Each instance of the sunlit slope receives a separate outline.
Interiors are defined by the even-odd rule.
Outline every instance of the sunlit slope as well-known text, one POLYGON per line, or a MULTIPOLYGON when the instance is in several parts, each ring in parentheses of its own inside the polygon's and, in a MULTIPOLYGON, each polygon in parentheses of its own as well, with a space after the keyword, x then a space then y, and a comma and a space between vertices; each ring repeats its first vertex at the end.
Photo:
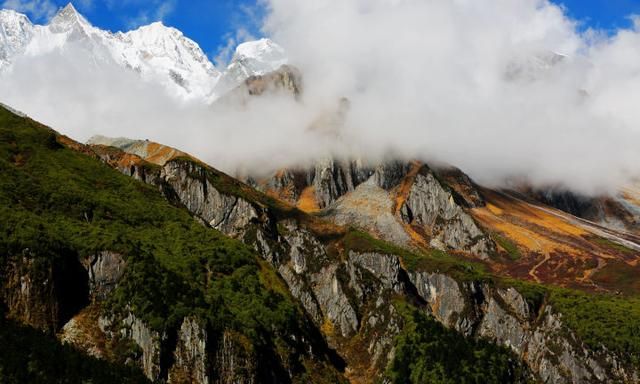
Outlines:
POLYGON ((487 202, 486 206, 472 210, 473 217, 497 239, 504 256, 496 259, 492 264, 492 269, 510 276, 566 286, 577 286, 602 290, 630 290, 637 291, 640 287, 638 282, 615 279, 611 279, 610 273, 620 273, 621 266, 630 273, 638 273, 638 262, 640 258, 640 247, 637 239, 626 237, 555 209, 539 205, 535 205, 508 194, 483 189, 483 193, 487 202))

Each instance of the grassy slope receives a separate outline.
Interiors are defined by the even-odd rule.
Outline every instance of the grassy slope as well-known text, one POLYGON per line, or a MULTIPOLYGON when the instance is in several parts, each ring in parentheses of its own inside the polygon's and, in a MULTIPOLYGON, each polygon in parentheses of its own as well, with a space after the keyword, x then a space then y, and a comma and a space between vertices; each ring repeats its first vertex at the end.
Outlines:
POLYGON ((184 315, 195 314, 206 320, 213 329, 233 329, 248 337, 254 350, 272 350, 277 340, 279 350, 293 353, 301 346, 284 335, 307 333, 299 306, 284 291, 267 286, 269 269, 261 265, 252 251, 241 243, 200 225, 185 211, 170 205, 157 190, 123 175, 95 159, 63 146, 55 132, 31 120, 18 117, 0 108, 0 252, 0 268, 9 258, 20 256, 26 247, 39 258, 55 258, 70 253, 85 257, 104 250, 117 251, 127 256, 128 269, 121 283, 110 299, 111 308, 124 311, 128 304, 134 313, 158 330, 177 327, 184 315))

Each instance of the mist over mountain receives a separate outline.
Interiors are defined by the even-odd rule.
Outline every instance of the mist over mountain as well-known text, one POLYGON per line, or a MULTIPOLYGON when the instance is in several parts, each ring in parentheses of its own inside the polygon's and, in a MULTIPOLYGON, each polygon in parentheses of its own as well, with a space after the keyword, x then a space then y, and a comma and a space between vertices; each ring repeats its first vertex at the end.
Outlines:
MULTIPOLYGON (((260 14, 263 38, 234 45, 253 28, 222 36, 220 52, 206 52, 180 30, 158 22, 121 32, 98 29, 71 4, 54 12, 56 0, 7 0, 3 4, 42 20, 32 8, 48 4, 52 19, 39 26, 20 13, 0 9, 0 347, 0 383, 283 383, 287 384, 640 383, 640 113, 636 106, 640 90, 640 20, 627 29, 608 31, 586 30, 548 0, 257 0, 265 12, 234 3, 255 23, 260 14)), ((122 18, 168 4, 186 16, 185 31, 206 32, 190 11, 210 10, 213 2, 166 3, 153 0, 107 17, 122 18)), ((101 24, 109 5, 82 6, 101 24)), ((232 25, 233 10, 216 19, 232 25)))
POLYGON ((637 26, 608 35, 590 30, 581 33, 560 7, 543 0, 496 1, 482 5, 459 1, 411 1, 389 2, 384 0, 305 3, 283 0, 268 1, 263 30, 271 39, 241 44, 228 68, 216 68, 195 44, 177 30, 157 23, 124 33, 105 32, 94 27, 71 6, 65 8, 46 26, 34 26, 22 15, 2 10, 0 99, 82 141, 96 134, 137 138, 170 143, 228 171, 245 170, 256 172, 309 163, 323 157, 420 159, 457 165, 483 184, 499 187, 516 181, 565 187, 589 194, 614 191, 639 174, 640 114, 634 104, 637 93, 640 37, 637 26), (286 94, 251 100, 240 108, 212 108, 218 99, 249 77, 266 73, 286 63, 294 65, 302 75, 304 92, 297 102, 286 94), (313 129, 334 118, 341 99, 350 101, 339 124, 326 129, 313 129))

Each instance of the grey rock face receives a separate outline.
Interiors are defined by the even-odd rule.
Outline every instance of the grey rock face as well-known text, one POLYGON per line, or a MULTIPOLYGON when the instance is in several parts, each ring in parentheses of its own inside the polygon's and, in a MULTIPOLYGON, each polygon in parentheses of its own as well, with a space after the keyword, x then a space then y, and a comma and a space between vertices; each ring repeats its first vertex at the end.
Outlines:
POLYGON ((376 166, 366 164, 360 160, 339 160, 331 158, 326 158, 317 162, 315 166, 307 169, 289 169, 278 171, 264 183, 265 190, 286 191, 284 198, 291 202, 296 202, 304 188, 313 186, 320 208, 325 208, 336 202, 339 198, 350 192, 363 183, 368 182, 385 190, 390 190, 398 184, 411 168, 411 164, 407 162, 397 161, 384 162, 376 166))
POLYGON ((352 336, 358 332, 359 320, 356 312, 349 300, 342 283, 338 278, 338 266, 332 266, 324 269, 317 275, 313 277, 314 292, 326 318, 333 324, 338 327, 339 333, 344 337, 352 336))
POLYGON ((342 196, 348 192, 354 190, 356 186, 365 181, 370 177, 372 171, 367 169, 359 162, 354 161, 350 162, 341 162, 331 159, 326 159, 317 164, 313 172, 313 185, 320 208, 325 208, 342 196))
POLYGON ((191 176, 198 173, 202 174, 203 170, 195 164, 185 164, 173 162, 168 162, 162 170, 162 177, 173 189, 188 210, 202 219, 212 227, 231 237, 237 237, 243 234, 250 221, 258 218, 258 214, 251 204, 245 200, 234 196, 223 195, 212 185, 206 177, 199 179, 191 176))
POLYGON ((177 331, 175 347, 171 343, 167 335, 153 330, 131 312, 124 319, 115 322, 116 317, 99 317, 98 322, 99 329, 109 338, 118 338, 131 340, 140 347, 142 353, 139 363, 146 377, 153 382, 166 382, 170 384, 195 383, 200 384, 233 384, 237 383, 250 384, 256 383, 258 376, 256 364, 257 358, 248 341, 240 334, 230 331, 225 331, 221 334, 210 334, 201 321, 193 317, 184 318, 180 327, 177 331), (173 358, 167 366, 168 360, 162 358, 163 353, 171 353, 173 358))
MULTIPOLYGON (((216 85, 216 92, 224 95, 213 104, 213 108, 220 109, 227 109, 231 107, 245 106, 253 97, 272 94, 287 95, 298 98, 302 90, 302 77, 298 69, 292 66, 287 65, 284 65, 273 71, 259 75, 244 73, 240 78, 230 81, 228 77, 223 77, 218 85, 216 85)), ((249 63, 244 59, 240 66, 229 66, 235 70, 249 63)))
POLYGON ((331 158, 326 158, 317 162, 313 168, 302 170, 286 170, 278 172, 266 182, 266 189, 283 191, 290 190, 289 201, 295 202, 300 196, 301 191, 306 187, 313 186, 320 208, 326 208, 346 194, 352 191, 358 186, 367 181, 385 190, 389 190, 398 184, 411 168, 411 163, 396 161, 385 162, 374 167, 357 160, 342 161, 331 158))
POLYGON ((398 257, 369 253, 363 254, 351 252, 347 260, 341 261, 330 258, 324 247, 315 236, 291 221, 283 221, 278 225, 284 233, 274 243, 274 237, 259 231, 257 237, 261 254, 273 263, 295 297, 299 300, 316 325, 331 330, 328 335, 330 343, 337 343, 350 338, 357 334, 366 334, 367 347, 372 357, 371 366, 384 367, 393 344, 393 337, 399 332, 398 315, 388 303, 388 297, 393 293, 401 292, 404 288, 401 278, 402 271, 398 257), (367 303, 376 303, 372 310, 363 311, 367 303))
POLYGON ((299 227, 292 221, 288 221, 279 223, 286 230, 282 236, 289 250, 289 258, 292 264, 294 271, 299 275, 306 273, 311 269, 316 269, 312 265, 320 265, 326 262, 328 259, 323 245, 309 232, 299 227))
POLYGON ((168 377, 168 383, 173 384, 185 383, 206 384, 210 383, 208 368, 208 356, 207 352, 208 336, 206 330, 193 318, 185 318, 178 332, 178 339, 174 357, 175 362, 170 371, 168 377))
POLYGON ((410 279, 419 294, 426 302, 430 311, 437 320, 446 326, 457 330, 466 335, 470 335, 472 331, 472 327, 468 320, 461 315, 467 312, 468 308, 466 296, 457 281, 446 275, 434 273, 420 272, 418 273, 414 272, 409 274, 410 279))
POLYGON ((514 288, 511 287, 505 290, 499 290, 496 292, 500 299, 507 305, 509 310, 517 316, 522 319, 528 319, 531 315, 529 307, 526 301, 522 295, 514 288))
POLYGON ((494 298, 490 298, 486 308, 486 314, 480 323, 479 334, 484 337, 494 340, 499 340, 501 344, 510 348, 519 355, 523 354, 525 345, 527 338, 524 327, 528 322, 521 323, 517 318, 507 313, 497 302, 494 298))
MULTIPOLYGON (((522 358, 537 378, 547 383, 638 382, 637 373, 626 370, 615 356, 605 351, 589 351, 562 322, 562 318, 548 306, 535 318, 525 299, 514 289, 498 289, 482 283, 460 282, 442 273, 404 272, 397 257, 382 254, 350 252, 345 260, 329 256, 319 239, 293 221, 270 222, 269 215, 262 215, 249 204, 240 209, 236 209, 237 198, 220 193, 204 178, 192 177, 196 169, 165 168, 164 176, 183 203, 197 216, 231 234, 245 234, 255 230, 255 236, 242 237, 275 267, 318 327, 328 324, 331 331, 325 333, 332 347, 356 335, 364 344, 372 366, 384 367, 392 355, 393 338, 400 330, 398 316, 389 302, 392 295, 416 292, 426 304, 426 309, 441 323, 470 337, 484 337, 509 348, 522 358)), ((492 246, 469 215, 455 202, 452 193, 443 187, 431 172, 421 172, 417 176, 401 212, 405 222, 421 226, 446 248, 466 249, 480 255, 487 255, 492 246)), ((210 379, 214 383, 254 382, 252 359, 231 334, 225 334, 212 360, 217 365, 213 372, 221 372, 220 379, 210 379)), ((323 186, 327 203, 336 194, 354 184, 352 179, 336 184, 328 183, 323 186)), ((145 340, 159 335, 147 335, 139 328, 138 339, 145 340)), ((388 178, 379 177, 380 184, 387 185, 388 178)), ((151 357, 154 350, 147 346, 151 357)))
POLYGON ((423 171, 417 175, 404 204, 401 209, 401 216, 405 223, 421 227, 432 239, 431 245, 437 248, 464 250, 469 251, 483 259, 487 259, 495 246, 492 242, 481 230, 470 215, 465 212, 455 201, 453 195, 440 184, 431 171, 423 171))
POLYGON ((392 358, 394 338, 400 333, 400 316, 390 302, 391 298, 396 295, 406 295, 409 282, 397 256, 371 252, 361 253, 350 250, 346 266, 349 272, 350 280, 349 284, 355 294, 358 310, 361 315, 359 334, 367 343, 367 350, 370 356, 371 367, 385 367, 392 358))
POLYGON ((217 384, 253 384, 257 382, 256 374, 255 359, 251 352, 246 350, 238 338, 239 336, 231 332, 224 332, 222 339, 216 351, 214 360, 214 371, 218 374, 212 379, 212 383, 217 384))
POLYGON ((530 369, 545 383, 583 383, 619 381, 626 382, 638 382, 636 374, 620 369, 616 357, 606 352, 591 352, 578 339, 573 332, 563 325, 560 315, 547 305, 537 319, 533 317, 525 299, 514 289, 497 289, 482 285, 461 284, 446 275, 421 272, 409 275, 419 294, 428 304, 428 308, 435 318, 447 326, 467 335, 474 335, 488 339, 509 348, 526 362, 530 369))
POLYGON ((91 258, 83 261, 83 265, 87 270, 89 278, 89 294, 96 300, 104 300, 107 296, 114 288, 124 273, 126 265, 122 255, 113 252, 105 251, 97 254, 91 258))
POLYGON ((281 191, 280 197, 293 204, 297 202, 300 197, 303 190, 305 188, 309 185, 308 178, 309 178, 305 171, 290 170, 286 169, 276 173, 273 177, 269 178, 266 183, 266 190, 281 191))
POLYGON ((374 183, 375 174, 367 181, 357 186, 355 190, 339 199, 326 210, 328 217, 338 225, 352 225, 375 234, 385 240, 404 247, 410 247, 411 239, 400 220, 394 214, 394 201, 388 192, 374 183))
POLYGON ((460 199, 460 203, 467 208, 474 208, 486 206, 486 202, 479 192, 477 185, 472 181, 470 177, 460 170, 454 167, 440 167, 434 170, 438 177, 438 179, 442 181, 454 191, 456 192, 456 197, 460 199))
POLYGON ((378 253, 357 253, 353 251, 349 251, 349 262, 354 265, 364 268, 378 278, 384 288, 400 294, 405 288, 402 280, 401 273, 404 272, 401 267, 399 259, 395 256, 387 255, 382 255, 378 253))
POLYGON ((129 314, 122 322, 123 326, 120 330, 121 336, 133 340, 142 350, 142 368, 146 377, 153 381, 159 380, 161 371, 161 346, 162 336, 157 332, 152 330, 141 320, 132 314, 129 314))
POLYGON ((411 168, 411 164, 407 162, 397 161, 391 161, 389 162, 385 162, 375 168, 374 172, 370 179, 374 184, 386 190, 389 190, 399 184, 403 178, 407 175, 411 168))
POLYGON ((278 271, 280 275, 287 284, 292 295, 299 300, 307 313, 317 326, 323 323, 323 312, 317 300, 314 292, 308 286, 306 277, 296 275, 292 269, 288 266, 283 266, 278 267, 278 271))

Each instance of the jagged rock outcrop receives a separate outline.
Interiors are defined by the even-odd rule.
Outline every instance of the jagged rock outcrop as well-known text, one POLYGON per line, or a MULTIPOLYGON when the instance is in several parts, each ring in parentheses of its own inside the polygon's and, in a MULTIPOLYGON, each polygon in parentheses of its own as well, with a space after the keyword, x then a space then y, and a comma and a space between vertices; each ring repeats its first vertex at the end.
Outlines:
POLYGON ((243 336, 226 330, 223 334, 216 351, 214 361, 214 372, 217 372, 217 377, 213 379, 213 383, 218 384, 253 384, 258 382, 255 363, 256 359, 252 350, 248 348, 249 343, 243 342, 243 336))
POLYGON ((153 381, 159 380, 161 372, 161 344, 166 335, 162 335, 148 327, 141 319, 130 313, 127 317, 122 320, 122 325, 120 329, 121 336, 132 340, 139 346, 142 351, 142 368, 146 377, 153 381))
POLYGON ((245 200, 235 196, 221 194, 206 177, 206 172, 196 164, 192 163, 169 162, 163 168, 161 174, 162 179, 170 186, 189 211, 196 215, 214 228, 233 238, 243 234, 249 224, 259 216, 253 206, 245 200))
POLYGON ((326 159, 317 163, 313 171, 312 185, 314 189, 316 198, 319 204, 320 208, 325 208, 342 196, 348 192, 354 190, 356 186, 365 181, 371 176, 371 170, 364 167, 361 162, 354 161, 350 162, 342 162, 331 159, 326 159))
POLYGON ((544 306, 537 311, 529 306, 523 296, 513 288, 496 288, 487 284, 473 283, 460 283, 448 276, 436 273, 414 272, 409 275, 419 294, 425 301, 430 312, 442 323, 466 335, 486 338, 509 348, 522 358, 541 381, 547 383, 599 383, 616 381, 629 382, 638 382, 637 372, 624 370, 616 357, 605 350, 598 352, 591 351, 563 324, 561 315, 555 312, 551 306, 544 306))
POLYGON ((251 343, 244 339, 243 335, 230 331, 225 331, 220 335, 210 335, 209 331, 195 318, 189 317, 184 319, 177 335, 177 345, 173 353, 174 362, 168 373, 168 383, 173 384, 191 383, 200 384, 251 384, 259 382, 256 363, 257 359, 250 347, 251 343))
POLYGON ((175 384, 185 383, 204 384, 210 384, 208 361, 209 361, 209 354, 207 350, 208 344, 208 335, 206 329, 200 325, 197 319, 189 317, 184 319, 178 332, 176 348, 174 352, 174 364, 171 368, 168 375, 168 383, 175 384))
POLYGON ((389 190, 396 186, 408 172, 411 167, 411 163, 399 161, 387 161, 375 166, 366 163, 361 160, 341 160, 333 158, 326 158, 319 161, 312 167, 304 169, 284 169, 261 181, 256 181, 252 178, 248 179, 251 185, 264 192, 271 193, 293 204, 298 203, 305 190, 312 191, 314 202, 318 209, 322 209, 328 207, 334 203, 341 197, 354 190, 360 185, 368 181, 382 189, 389 190))
POLYGON ((438 178, 454 191, 458 201, 466 208, 476 208, 485 206, 486 202, 483 196, 479 192, 479 187, 475 184, 471 178, 459 169, 451 166, 441 166, 433 169, 438 178))
POLYGON ((429 246, 443 250, 450 250, 467 252, 486 260, 495 250, 494 242, 475 222, 467 210, 486 205, 478 188, 468 176, 454 168, 442 168, 435 171, 418 162, 387 161, 374 166, 358 161, 341 161, 329 158, 318 162, 313 168, 305 170, 282 170, 269 179, 253 184, 264 191, 295 204, 303 210, 310 207, 320 210, 339 225, 353 225, 375 234, 380 238, 405 247, 424 247, 429 246))
POLYGON ((245 79, 243 83, 228 92, 213 104, 213 108, 224 108, 242 106, 246 105, 253 97, 274 93, 293 96, 294 98, 298 98, 302 91, 302 75, 298 69, 289 65, 283 65, 274 71, 260 75, 253 75, 245 79))
MULTIPOLYGON (((359 351, 369 353, 368 366, 363 366, 361 355, 352 370, 372 370, 378 372, 385 367, 392 353, 394 337, 400 332, 401 320, 390 301, 394 295, 401 295, 425 304, 424 308, 443 324, 468 336, 486 338, 509 348, 525 362, 538 379, 550 383, 571 383, 619 381, 638 382, 637 373, 625 368, 616 356, 604 350, 597 352, 589 350, 562 321, 562 317, 549 306, 533 309, 515 289, 497 288, 488 283, 460 280, 442 273, 422 271, 406 271, 397 256, 376 252, 349 251, 343 259, 331 253, 328 245, 294 219, 278 220, 268 208, 239 196, 221 192, 206 176, 207 169, 195 163, 185 164, 169 162, 162 173, 183 204, 204 221, 213 223, 225 233, 238 235, 274 265, 294 296, 299 299, 310 317, 323 332, 330 344, 347 358, 355 340, 359 351), (239 201, 246 207, 240 214, 230 214, 239 201), (223 210, 222 222, 214 220, 217 210, 223 210)), ((427 229, 446 247, 471 250, 480 255, 488 255, 492 246, 469 215, 455 202, 456 196, 441 185, 431 171, 423 167, 416 175, 401 208, 402 215, 411 226, 427 229)), ((230 366, 244 366, 218 352, 214 361, 227 361, 230 366)))
POLYGON ((263 75, 256 75, 248 77, 245 81, 246 91, 253 96, 261 95, 267 92, 279 91, 292 94, 298 97, 302 92, 302 75, 298 69, 289 65, 283 65, 278 69, 263 75))
POLYGON ((47 265, 41 266, 33 259, 34 255, 29 255, 29 250, 25 250, 24 255, 20 258, 10 261, 4 274, 3 299, 8 308, 8 315, 12 318, 17 319, 24 323, 40 329, 55 329, 58 319, 58 303, 55 297, 52 272, 52 268, 47 265))
POLYGON ((430 240, 430 245, 436 248, 445 250, 449 249, 469 251, 483 259, 487 259, 495 247, 489 237, 486 236, 471 216, 464 211, 456 202, 452 193, 443 187, 430 170, 423 168, 416 176, 409 192, 400 210, 403 221, 424 232, 430 240))
POLYGON ((409 274, 411 281, 416 288, 419 296, 425 300, 428 306, 430 311, 436 319, 449 328, 453 328, 468 336, 472 334, 472 325, 467 319, 460 316, 467 308, 467 303, 464 295, 455 279, 446 275, 435 273, 414 273, 409 274))
MULTIPOLYGON (((477 187, 469 177, 459 170, 449 167, 433 171, 420 162, 394 161, 383 161, 376 165, 368 164, 360 160, 340 160, 329 157, 317 162, 314 166, 304 169, 284 169, 265 179, 246 178, 248 182, 256 188, 270 195, 291 203, 308 212, 321 210, 340 225, 353 225, 375 234, 380 238, 405 247, 433 247, 441 249, 468 252, 486 260, 495 250, 495 244, 480 228, 466 210, 485 205, 477 187), (449 182, 444 184, 439 177, 449 182)), ((189 174, 197 179, 201 178, 193 168, 205 169, 196 161, 184 163, 151 156, 149 160, 164 167, 160 173, 151 174, 143 161, 136 165, 121 155, 119 160, 115 161, 115 167, 125 173, 152 184, 166 184, 178 195, 178 200, 192 212, 215 228, 235 237, 242 235, 239 231, 228 228, 220 228, 223 222, 237 222, 238 228, 247 225, 239 220, 241 216, 244 220, 256 220, 262 212, 253 212, 249 204, 245 204, 234 196, 203 196, 216 193, 209 180, 204 179, 195 188, 188 184, 180 184, 189 174), (209 206, 213 201, 218 203, 219 207, 209 206), (201 201, 203 206, 194 206, 201 201)), ((100 146, 98 153, 105 162, 112 162, 119 156, 100 146)), ((130 150, 131 144, 120 139, 112 139, 113 143, 134 155, 140 151, 130 150)), ((164 152, 172 153, 177 151, 165 146, 164 152)))
POLYGON ((376 167, 370 179, 374 184, 383 189, 389 190, 397 186, 409 172, 413 166, 410 162, 402 161, 388 161, 382 163, 376 167))
POLYGON ((194 383, 201 384, 251 384, 259 382, 261 378, 271 382, 278 382, 278 373, 269 371, 261 376, 258 371, 258 359, 253 348, 253 344, 241 334, 231 330, 213 331, 207 328, 204 321, 192 316, 184 318, 179 328, 174 331, 159 332, 153 329, 140 318, 129 312, 124 318, 115 313, 108 316, 101 316, 97 322, 100 330, 110 342, 120 343, 133 342, 140 351, 133 355, 147 378, 154 382, 166 382, 170 384, 194 383))
POLYGON ((104 251, 98 253, 92 257, 84 260, 83 265, 86 269, 88 273, 89 285, 89 294, 96 300, 102 300, 106 299, 108 295, 115 287, 117 283, 123 275, 126 265, 123 255, 114 252, 104 251))

